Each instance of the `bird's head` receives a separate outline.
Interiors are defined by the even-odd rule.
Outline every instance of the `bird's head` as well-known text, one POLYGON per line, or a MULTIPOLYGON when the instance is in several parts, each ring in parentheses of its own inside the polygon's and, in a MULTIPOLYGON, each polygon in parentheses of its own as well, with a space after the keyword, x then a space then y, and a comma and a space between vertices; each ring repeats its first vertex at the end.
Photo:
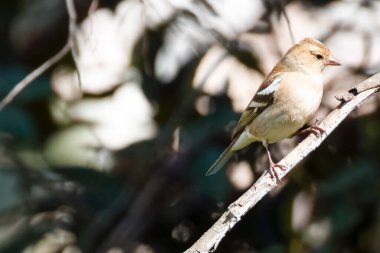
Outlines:
POLYGON ((295 69, 304 71, 305 72, 320 73, 326 66, 331 65, 341 65, 332 55, 329 49, 322 43, 317 40, 310 38, 305 38, 289 50, 284 57, 284 59, 287 65, 292 65, 295 69))

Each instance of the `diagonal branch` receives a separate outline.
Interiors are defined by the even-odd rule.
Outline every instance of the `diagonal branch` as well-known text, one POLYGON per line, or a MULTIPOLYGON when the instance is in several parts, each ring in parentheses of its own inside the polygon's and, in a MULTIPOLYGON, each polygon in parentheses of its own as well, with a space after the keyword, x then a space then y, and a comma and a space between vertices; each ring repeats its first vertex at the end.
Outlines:
MULTIPOLYGON (((77 16, 73 0, 66 0, 66 4, 69 17, 69 36, 68 41, 61 50, 34 70, 18 83, 14 87, 0 102, 0 111, 4 109, 8 104, 12 102, 17 95, 31 83, 42 74, 63 58, 67 53, 71 51, 77 71, 80 86, 82 86, 81 78, 78 66, 78 62, 79 54, 76 41, 75 43, 75 33, 78 30, 76 22, 77 20, 77 16)), ((89 11, 93 11, 94 7, 95 9, 98 1, 93 0, 89 11)))
MULTIPOLYGON (((327 137, 353 110, 359 106, 370 97, 377 93, 380 89, 380 72, 350 89, 348 93, 341 97, 347 98, 350 93, 350 100, 345 100, 322 121, 318 126, 324 129, 326 134, 324 134, 319 138, 311 134, 297 146, 285 157, 279 163, 286 169, 282 172, 279 171, 280 180, 282 178, 304 158, 318 147, 327 137), (353 94, 352 90, 358 91, 353 94)), ((209 230, 204 233, 200 239, 193 244, 185 253, 199 253, 214 252, 220 242, 225 236, 227 232, 231 230, 244 215, 251 209, 269 192, 275 188, 278 184, 271 176, 268 169, 254 184, 251 188, 247 190, 244 194, 229 206, 227 210, 223 214, 209 230)))
POLYGON ((13 89, 9 92, 5 98, 1 100, 0 105, 0 111, 12 101, 24 88, 42 74, 52 66, 62 59, 70 50, 70 46, 67 42, 62 49, 56 54, 41 65, 36 69, 34 70, 18 83, 15 85, 13 89))

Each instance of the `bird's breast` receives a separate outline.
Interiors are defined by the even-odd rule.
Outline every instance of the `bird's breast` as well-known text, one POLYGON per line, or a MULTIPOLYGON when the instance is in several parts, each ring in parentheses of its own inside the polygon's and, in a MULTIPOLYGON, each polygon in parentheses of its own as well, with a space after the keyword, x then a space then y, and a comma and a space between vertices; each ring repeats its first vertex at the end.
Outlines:
POLYGON ((276 93, 274 103, 265 110, 252 122, 247 130, 248 130, 250 134, 258 139, 264 139, 271 143, 275 142, 288 137, 298 130, 309 121, 319 106, 323 92, 323 84, 321 75, 309 75, 301 73, 292 73, 290 74, 284 75, 280 86, 276 93))
POLYGON ((296 73, 298 74, 290 75, 283 81, 286 81, 286 84, 279 88, 275 103, 282 108, 283 113, 289 116, 289 121, 301 124, 300 128, 301 127, 308 122, 319 106, 322 98, 323 92, 323 84, 322 75, 320 74, 309 75, 301 73, 296 73))

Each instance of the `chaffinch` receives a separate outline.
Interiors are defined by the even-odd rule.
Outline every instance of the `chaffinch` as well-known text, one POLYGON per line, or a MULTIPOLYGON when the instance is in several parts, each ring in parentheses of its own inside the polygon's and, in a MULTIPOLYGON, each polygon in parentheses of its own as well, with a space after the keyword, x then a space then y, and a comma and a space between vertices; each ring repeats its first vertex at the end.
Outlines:
MULTIPOLYGON (((323 89, 322 71, 326 65, 341 65, 331 54, 329 49, 323 43, 311 38, 305 38, 297 44, 290 48, 282 59, 277 64, 262 83, 243 113, 233 134, 231 143, 209 169, 206 175, 211 175, 217 172, 235 152, 243 148, 256 141, 260 141, 265 148, 269 159, 270 167, 270 172, 272 176, 278 178, 275 168, 277 167, 282 169, 282 166, 273 162, 268 148, 268 144, 277 142, 283 139, 296 134, 311 118, 318 108, 322 99, 323 89)), ((323 130, 315 126, 308 128, 309 132, 315 133, 323 130)))

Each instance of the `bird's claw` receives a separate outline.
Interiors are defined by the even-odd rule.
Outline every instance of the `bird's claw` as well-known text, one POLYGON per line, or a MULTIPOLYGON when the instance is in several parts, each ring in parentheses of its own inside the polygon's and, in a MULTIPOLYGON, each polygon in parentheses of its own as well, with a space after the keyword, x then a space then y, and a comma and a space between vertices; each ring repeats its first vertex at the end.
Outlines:
POLYGON ((308 134, 312 133, 313 134, 317 137, 319 138, 320 137, 324 134, 326 134, 326 131, 320 127, 315 125, 314 125, 302 130, 300 130, 291 136, 294 136, 304 134, 308 134))
POLYGON ((320 137, 324 134, 326 134, 326 131, 323 129, 315 125, 314 126, 310 126, 309 128, 303 130, 302 132, 305 133, 311 133, 315 135, 315 136, 319 138, 320 137))
POLYGON ((272 178, 272 179, 276 179, 279 182, 281 182, 280 178, 277 171, 276 172, 276 168, 278 168, 282 171, 286 170, 284 169, 286 168, 282 165, 275 163, 272 162, 270 165, 270 174, 272 178))

